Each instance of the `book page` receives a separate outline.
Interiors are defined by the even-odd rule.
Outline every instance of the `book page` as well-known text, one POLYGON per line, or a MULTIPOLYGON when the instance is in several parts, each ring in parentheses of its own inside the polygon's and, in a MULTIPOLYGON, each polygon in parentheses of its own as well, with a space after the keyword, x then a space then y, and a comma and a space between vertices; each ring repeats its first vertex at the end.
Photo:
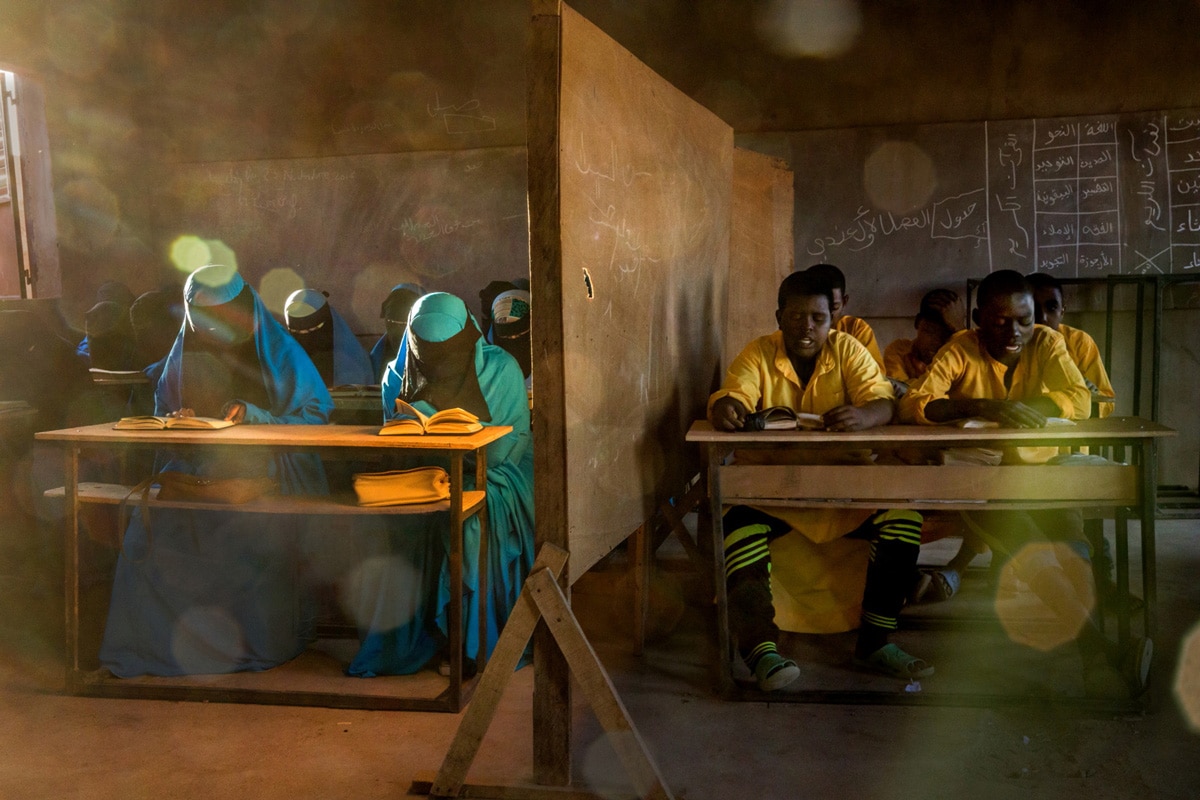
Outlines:
POLYGON ((190 430, 219 429, 230 427, 238 423, 229 420, 199 416, 192 416, 188 417, 172 417, 166 418, 164 428, 169 429, 186 429, 190 430))
POLYGON ((428 433, 471 433, 482 429, 482 425, 477 416, 461 408, 456 407, 440 411, 429 417, 425 427, 428 433))
POLYGON ((426 432, 424 427, 419 420, 411 418, 397 418, 385 422, 379 431, 379 435, 421 435, 426 432))
POLYGON ((143 415, 141 416, 123 417, 114 424, 114 429, 145 430, 150 430, 165 429, 168 418, 149 415, 143 415))
POLYGON ((422 429, 425 429, 429 422, 430 418, 424 414, 414 406, 399 398, 395 400, 395 410, 398 418, 410 418, 416 420, 422 429))
POLYGON ((798 412, 796 415, 796 426, 801 429, 823 430, 826 426, 822 415, 804 412, 798 412))

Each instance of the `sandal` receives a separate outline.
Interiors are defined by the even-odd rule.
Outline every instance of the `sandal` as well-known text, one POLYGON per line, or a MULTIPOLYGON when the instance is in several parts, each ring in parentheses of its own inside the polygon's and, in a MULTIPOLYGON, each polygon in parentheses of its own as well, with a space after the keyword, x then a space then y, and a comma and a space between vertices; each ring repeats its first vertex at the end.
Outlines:
POLYGON ((933 582, 926 596, 928 602, 943 602, 955 597, 961 585, 961 575, 957 570, 946 568, 941 568, 929 571, 933 582))
POLYGON ((912 656, 893 643, 888 643, 865 658, 854 657, 853 662, 857 667, 892 677, 907 680, 932 676, 935 668, 922 659, 912 656))
POLYGON ((766 692, 774 692, 787 686, 800 677, 800 670, 796 662, 783 656, 776 652, 768 652, 760 658, 754 670, 756 681, 761 691, 766 692))

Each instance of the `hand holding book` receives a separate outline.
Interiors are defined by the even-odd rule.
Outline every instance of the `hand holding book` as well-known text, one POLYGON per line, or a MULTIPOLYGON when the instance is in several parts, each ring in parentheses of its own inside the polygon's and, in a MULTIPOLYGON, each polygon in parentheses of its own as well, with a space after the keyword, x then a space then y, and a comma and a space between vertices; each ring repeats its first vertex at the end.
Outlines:
POLYGON ((821 415, 803 412, 799 412, 784 406, 776 406, 764 410, 747 414, 744 420, 742 430, 747 431, 774 430, 823 430, 826 426, 824 419, 821 415))

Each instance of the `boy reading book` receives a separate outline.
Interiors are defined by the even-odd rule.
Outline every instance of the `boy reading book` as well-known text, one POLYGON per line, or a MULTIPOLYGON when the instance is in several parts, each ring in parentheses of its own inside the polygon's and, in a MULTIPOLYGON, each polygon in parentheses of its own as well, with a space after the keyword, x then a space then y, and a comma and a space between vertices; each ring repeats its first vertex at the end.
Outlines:
MULTIPOLYGON (((820 564, 820 548, 839 550, 838 557, 826 559, 831 569, 844 569, 831 582, 828 573, 808 578, 829 585, 854 586, 856 596, 827 601, 823 619, 808 629, 829 632, 854 628, 853 614, 860 598, 859 633, 854 655, 857 665, 905 679, 932 675, 933 667, 889 642, 914 570, 920 539, 921 515, 910 511, 884 511, 761 508, 739 505, 727 509, 723 518, 725 563, 731 630, 740 653, 764 692, 784 688, 801 674, 796 663, 778 652, 772 579, 773 553, 779 547, 797 553, 797 547, 812 553, 800 559, 820 564), (871 542, 869 560, 860 541, 845 546, 847 538, 871 542), (867 560, 865 588, 861 589, 863 560, 867 560)), ((752 411, 778 405, 821 416, 828 431, 855 431, 888 423, 895 403, 891 386, 866 348, 852 336, 831 330, 833 297, 828 284, 810 272, 794 272, 778 288, 777 332, 751 341, 730 366, 720 390, 709 398, 709 418, 716 430, 739 430, 752 411)), ((774 577, 783 585, 785 578, 787 564, 775 561, 774 577)), ((797 594, 814 593, 810 584, 797 594)))
MULTIPOLYGON (((1005 427, 1044 427, 1048 417, 1086 418, 1090 410, 1090 393, 1080 372, 1069 356, 1062 336, 1044 326, 1036 325, 1032 290, 1019 272, 1004 269, 990 274, 979 284, 973 317, 978 329, 960 332, 940 350, 924 376, 914 384, 901 403, 902 420, 932 425, 973 416, 991 420, 1005 427)), ((1143 690, 1153 645, 1144 638, 1119 659, 1090 613, 1090 603, 1095 594, 1088 543, 1083 534, 1081 513, 1074 510, 1046 510, 1035 512, 1003 511, 971 512, 968 516, 972 528, 1000 558, 1011 558, 1015 574, 1065 623, 1076 625, 1087 690, 1104 695, 1143 690), (1064 547, 1036 546, 1044 542, 1059 543, 1064 547), (1125 671, 1124 677, 1114 669, 1119 663, 1125 671)), ((1005 454, 1010 461, 1053 457, 1054 448, 1016 448, 1005 454)), ((946 568, 957 580, 974 554, 961 551, 946 568)))

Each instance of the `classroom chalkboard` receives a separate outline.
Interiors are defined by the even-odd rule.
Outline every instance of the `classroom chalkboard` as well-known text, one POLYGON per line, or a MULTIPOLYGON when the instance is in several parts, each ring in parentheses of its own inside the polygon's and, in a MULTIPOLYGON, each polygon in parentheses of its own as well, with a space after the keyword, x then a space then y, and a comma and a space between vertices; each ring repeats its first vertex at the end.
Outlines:
POLYGON ((269 308, 282 302, 281 293, 295 278, 263 282, 272 271, 289 270, 310 287, 330 291, 331 302, 358 332, 380 331, 379 305, 391 287, 400 282, 417 282, 427 289, 458 293, 474 311, 478 304, 478 290, 492 280, 528 277, 528 249, 525 148, 506 147, 469 150, 399 153, 262 161, 193 163, 176 165, 170 199, 163 202, 164 228, 208 240, 220 240, 235 253, 240 271, 261 291, 269 308))
POLYGON ((921 293, 936 286, 957 285, 1000 268, 1048 272, 1064 278, 1183 272, 1200 267, 1200 110, 1175 110, 1114 115, 817 131, 791 134, 786 145, 795 175, 796 266, 825 261, 840 266, 847 274, 853 313, 869 316, 904 316, 917 307, 921 293))
POLYGON ((775 314, 779 283, 794 270, 793 215, 793 175, 783 160, 738 147, 734 151, 731 207, 729 271, 724 329, 723 366, 727 367, 749 342, 776 329, 775 314))
MULTIPOLYGON (((559 133, 563 391, 571 581, 633 533, 697 473, 681 443, 692 420, 702 416, 719 369, 724 292, 729 262, 733 135, 730 127, 648 68, 584 18, 563 5, 559 133)), ((535 365, 535 401, 541 385, 535 365)))

